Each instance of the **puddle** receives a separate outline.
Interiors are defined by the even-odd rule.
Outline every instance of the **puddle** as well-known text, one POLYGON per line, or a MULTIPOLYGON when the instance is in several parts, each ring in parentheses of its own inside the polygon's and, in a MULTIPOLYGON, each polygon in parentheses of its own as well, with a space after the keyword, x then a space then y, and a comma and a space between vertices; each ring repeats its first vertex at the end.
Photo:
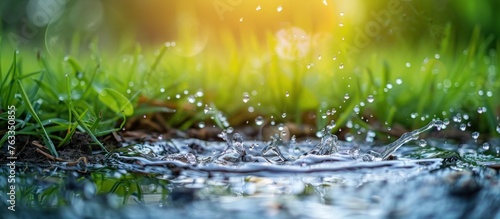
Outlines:
MULTIPOLYGON (((219 136, 225 141, 212 142, 195 139, 175 139, 142 143, 129 142, 107 158, 104 165, 96 164, 80 167, 43 167, 31 164, 17 163, 16 188, 16 213, 8 210, 6 201, 1 204, 2 218, 15 218, 30 217, 35 214, 47 218, 93 218, 98 211, 101 218, 156 218, 160 217, 223 218, 231 217, 242 218, 258 217, 293 218, 349 218, 500 218, 500 175, 496 166, 500 161, 498 157, 479 152, 481 145, 456 146, 429 139, 424 147, 417 139, 420 133, 432 128, 439 128, 439 121, 406 134, 385 147, 374 147, 367 144, 339 141, 336 136, 328 134, 317 140, 282 142, 278 135, 269 142, 246 140, 240 135, 223 133, 219 136)), ((1 198, 7 200, 7 178, 0 178, 1 198)), ((8 175, 9 168, 1 168, 2 175, 8 175)))

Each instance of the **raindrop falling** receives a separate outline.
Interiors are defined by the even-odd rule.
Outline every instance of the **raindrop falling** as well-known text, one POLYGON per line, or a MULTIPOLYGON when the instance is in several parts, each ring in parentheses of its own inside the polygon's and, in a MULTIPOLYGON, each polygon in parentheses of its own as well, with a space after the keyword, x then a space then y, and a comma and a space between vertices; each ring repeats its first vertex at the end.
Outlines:
POLYGON ((460 127, 459 127, 461 131, 465 131, 466 129, 466 124, 460 124, 460 127))
POLYGON ((206 114, 210 112, 212 110, 211 107, 210 107, 207 105, 205 105, 204 112, 206 114))
POLYGON ((289 97, 289 92, 287 90, 285 93, 285 97, 289 97))
POLYGON ((367 100, 370 104, 371 103, 375 100, 374 99, 373 95, 369 95, 367 98, 367 100))
POLYGON ((404 81, 400 78, 397 78, 396 80, 396 84, 401 85, 403 82, 404 81))
POLYGON ((264 123, 264 120, 262 116, 257 116, 255 119, 255 121, 256 125, 260 126, 261 125, 264 123))
POLYGON ((472 133, 472 137, 476 142, 478 138, 480 134, 478 134, 480 133, 476 131, 472 133))
POLYGON ((348 93, 347 92, 344 96, 344 99, 348 100, 350 97, 348 93))
POLYGON ((337 58, 335 55, 333 58, 334 62, 337 58))
POLYGON ((484 142, 482 146, 483 149, 485 150, 489 150, 490 148, 490 144, 488 142, 484 142))
POLYGON ((196 100, 194 95, 190 95, 189 97, 188 95, 188 102, 191 103, 195 103, 196 100))
POLYGON ((344 68, 344 64, 342 63, 340 63, 339 68, 339 69, 343 69, 344 68))
POLYGON ((282 113, 282 118, 286 118, 287 114, 286 113, 282 113))
POLYGON ((199 122, 198 125, 199 128, 201 129, 205 127, 205 123, 203 122, 199 122))
POLYGON ((343 23, 339 23, 339 27, 343 27, 345 25, 343 23))
POLYGON ((280 12, 281 12, 283 8, 282 7, 280 4, 277 8, 277 11, 280 12))
POLYGON ((348 133, 346 134, 345 135, 345 139, 346 141, 351 142, 354 140, 354 136, 352 134, 348 133))
POLYGON ((500 132, 500 124, 496 127, 496 130, 499 134, 500 132))
POLYGON ((418 142, 419 146, 421 147, 425 147, 427 144, 426 140, 422 139, 421 138, 418 142))
POLYGON ((243 95, 243 99, 242 99, 244 103, 247 103, 250 99, 249 94, 245 92, 243 95))

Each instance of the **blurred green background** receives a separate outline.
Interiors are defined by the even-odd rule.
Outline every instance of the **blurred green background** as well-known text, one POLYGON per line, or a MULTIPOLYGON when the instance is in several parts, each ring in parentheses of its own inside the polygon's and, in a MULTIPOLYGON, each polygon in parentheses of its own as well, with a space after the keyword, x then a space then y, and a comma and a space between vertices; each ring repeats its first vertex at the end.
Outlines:
MULTIPOLYGON (((396 135, 405 130, 419 127, 433 119, 445 119, 455 130, 477 131, 488 136, 499 136, 500 86, 498 76, 498 19, 499 1, 394 0, 373 2, 320 0, 306 2, 277 0, 273 1, 254 0, 172 1, 153 0, 143 1, 125 0, 121 1, 103 0, 74 1, 66 0, 23 0, 0 2, 2 46, 2 79, 5 85, 14 77, 6 73, 13 60, 12 50, 20 49, 19 60, 14 60, 25 75, 39 70, 53 76, 35 80, 30 76, 22 77, 23 83, 31 94, 31 101, 44 100, 40 112, 51 112, 56 105, 67 107, 70 98, 84 121, 97 132, 96 118, 108 115, 109 121, 118 121, 129 103, 136 109, 125 116, 146 117, 159 105, 178 109, 164 118, 168 125, 182 129, 203 127, 211 123, 224 129, 255 124, 254 119, 261 116, 272 124, 289 123, 310 125, 313 132, 335 123, 332 132, 349 131, 357 135, 366 135, 368 130, 396 135), (97 100, 105 88, 127 99, 110 105, 105 97, 97 100), (73 77, 67 87, 64 75, 73 77), (54 87, 41 86, 42 82, 54 87)), ((72 126, 76 121, 62 112, 57 114, 44 113, 41 119, 65 118, 61 130, 72 126)), ((2 86, 4 112, 6 104, 19 104, 24 100, 6 97, 8 86, 2 86)), ((115 125, 111 122, 98 133, 104 133, 115 125)))

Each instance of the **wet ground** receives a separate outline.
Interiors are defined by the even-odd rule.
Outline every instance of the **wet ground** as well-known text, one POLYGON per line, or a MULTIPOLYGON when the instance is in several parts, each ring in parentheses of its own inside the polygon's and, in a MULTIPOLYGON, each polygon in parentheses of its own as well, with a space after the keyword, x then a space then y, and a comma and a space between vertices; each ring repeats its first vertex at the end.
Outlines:
MULTIPOLYGON (((3 201, 0 206, 3 218, 145 218, 255 218, 259 217, 272 218, 500 218, 500 180, 499 167, 500 159, 494 145, 486 150, 475 144, 450 144, 443 140, 417 140, 419 133, 426 131, 425 127, 402 137, 386 147, 377 147, 366 142, 340 141, 333 135, 326 134, 320 139, 295 140, 285 141, 277 135, 268 142, 247 140, 238 134, 221 133, 222 142, 205 141, 197 139, 174 139, 140 142, 127 142, 107 156, 102 156, 102 162, 76 163, 61 162, 51 166, 22 162, 16 163, 16 212, 8 210, 9 203, 3 201)), ((2 164, 0 184, 0 199, 9 200, 9 167, 2 164)))

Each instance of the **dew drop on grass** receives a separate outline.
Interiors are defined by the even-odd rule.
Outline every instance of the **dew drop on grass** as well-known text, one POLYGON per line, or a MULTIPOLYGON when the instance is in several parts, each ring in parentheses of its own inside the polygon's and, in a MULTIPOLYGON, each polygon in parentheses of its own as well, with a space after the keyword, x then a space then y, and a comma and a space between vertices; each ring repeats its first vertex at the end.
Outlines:
POLYGON ((280 12, 281 12, 283 8, 282 7, 280 4, 277 8, 277 11, 280 12))
POLYGON ((231 127, 227 127, 226 132, 228 133, 232 133, 234 130, 235 129, 231 127))
POLYGON ((255 121, 256 125, 260 126, 261 125, 264 123, 264 120, 262 116, 257 116, 255 119, 255 121))
POLYGON ((397 78, 396 80, 396 84, 401 85, 403 82, 404 81, 400 78, 397 78))
POLYGON ((484 142, 482 146, 483 149, 485 150, 489 150, 490 148, 490 144, 488 142, 484 142))
POLYGON ((374 99, 373 95, 369 95, 367 98, 367 100, 370 104, 371 103, 375 100, 374 99))
POLYGON ((407 66, 405 67, 411 67, 411 63, 407 62, 405 65, 407 66))
POLYGON ((421 138, 418 142, 419 146, 421 147, 425 147, 427 144, 426 140, 422 139, 421 138))
POLYGON ((349 94, 347 92, 344 96, 344 100, 345 98, 346 100, 350 98, 349 94))

